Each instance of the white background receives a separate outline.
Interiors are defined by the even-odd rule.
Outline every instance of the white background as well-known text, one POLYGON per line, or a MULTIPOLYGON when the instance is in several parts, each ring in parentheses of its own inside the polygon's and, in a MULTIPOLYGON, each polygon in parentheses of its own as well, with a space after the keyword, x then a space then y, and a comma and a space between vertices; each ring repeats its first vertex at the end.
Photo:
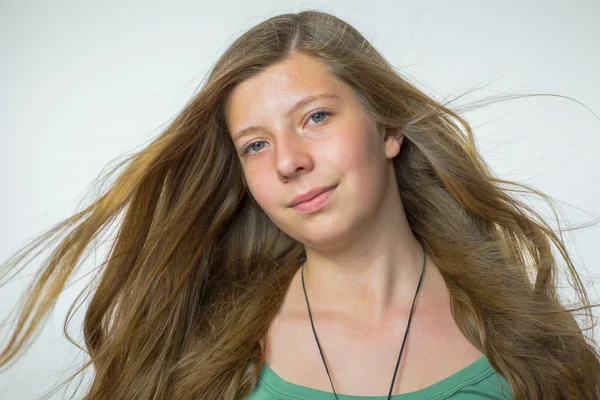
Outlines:
MULTIPOLYGON (((600 115, 600 45, 600 2, 596 1, 408 1, 218 1, 10 1, 0 1, 0 177, 2 184, 0 209, 0 263, 48 227, 76 212, 93 180, 108 163, 148 142, 162 131, 194 93, 206 73, 228 45, 246 29, 275 14, 314 9, 329 12, 353 24, 409 80, 440 101, 490 82, 488 87, 467 98, 472 101, 494 94, 548 92, 570 97, 584 104, 558 97, 537 97, 496 104, 465 115, 475 130, 478 147, 498 176, 531 185, 560 201, 561 227, 586 223, 599 216, 600 174, 600 122, 596 115, 600 115)), ((64 291, 38 339, 22 359, 0 375, 0 399, 36 399, 83 360, 82 354, 63 337, 62 328, 67 309, 88 280, 83 278, 64 291)), ((593 300, 596 300, 600 253, 600 227, 595 226, 564 237, 593 300)), ((41 261, 37 258, 16 281, 0 289, 0 310, 3 321, 41 261)), ((81 310, 68 331, 81 343, 81 310)), ((100 262, 102 253, 88 259, 75 279, 100 262)), ((554 218, 542 202, 535 204, 544 217, 554 218)), ((53 399, 68 398, 60 391, 53 399)), ((0 327, 0 339, 8 333, 0 327)))

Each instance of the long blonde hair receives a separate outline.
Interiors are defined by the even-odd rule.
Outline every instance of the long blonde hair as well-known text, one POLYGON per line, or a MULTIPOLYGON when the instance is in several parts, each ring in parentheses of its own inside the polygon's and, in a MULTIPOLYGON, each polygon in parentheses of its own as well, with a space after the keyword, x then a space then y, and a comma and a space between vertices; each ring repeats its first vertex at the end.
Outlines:
POLYGON ((228 48, 214 66, 201 90, 157 139, 104 174, 104 181, 116 174, 116 179, 89 207, 58 224, 22 249, 3 265, 6 274, 20 265, 27 255, 62 237, 32 285, 20 310, 17 326, 0 356, 0 366, 4 366, 24 348, 94 240, 116 221, 118 228, 108 256, 87 290, 93 294, 85 315, 84 338, 89 360, 69 380, 93 364, 93 379, 84 400, 179 399, 243 399, 256 386, 264 359, 263 339, 304 254, 304 246, 281 231, 252 199, 224 120, 223 106, 232 88, 297 51, 320 59, 334 76, 350 85, 371 119, 380 127, 400 127, 406 138, 394 162, 401 198, 412 230, 442 274, 450 291, 452 316, 468 340, 487 356, 492 366, 509 381, 515 399, 595 399, 599 391, 600 366, 596 342, 585 337, 572 312, 583 309, 594 326, 588 295, 561 239, 541 217, 513 194, 531 193, 551 202, 548 196, 528 186, 494 177, 477 150, 470 125, 455 111, 429 97, 401 77, 357 30, 342 20, 322 12, 308 11, 274 16, 247 31, 228 48), (557 297, 558 268, 552 244, 564 260, 580 301, 577 308, 567 309, 557 297))

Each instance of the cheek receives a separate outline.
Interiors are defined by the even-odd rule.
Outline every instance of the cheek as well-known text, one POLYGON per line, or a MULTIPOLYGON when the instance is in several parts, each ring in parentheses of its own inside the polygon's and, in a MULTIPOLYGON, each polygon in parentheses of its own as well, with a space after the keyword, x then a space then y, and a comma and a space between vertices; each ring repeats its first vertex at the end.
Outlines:
POLYGON ((249 188, 256 202, 270 220, 282 230, 288 234, 288 225, 283 208, 285 208, 284 200, 282 200, 282 194, 274 192, 273 185, 265 180, 261 180, 261 181, 250 186, 249 182, 249 188))
POLYGON ((352 197, 357 208, 363 210, 372 208, 377 204, 385 188, 385 182, 387 174, 387 167, 385 155, 377 136, 377 132, 368 130, 371 128, 362 126, 362 130, 349 127, 344 138, 337 143, 339 150, 336 154, 329 153, 331 164, 335 166, 337 175, 344 179, 345 195, 352 197))
POLYGON ((376 132, 371 132, 369 127, 362 124, 346 127, 343 135, 336 135, 337 139, 333 145, 334 151, 328 151, 325 157, 335 166, 339 173, 348 174, 352 175, 361 180, 374 178, 373 174, 381 169, 380 160, 385 157, 377 142, 376 132))
POLYGON ((275 224, 279 225, 278 215, 281 211, 281 208, 285 206, 282 199, 282 194, 274 191, 274 183, 268 178, 267 174, 256 174, 250 173, 246 178, 249 191, 256 202, 260 207, 275 224))
POLYGON ((253 178, 247 180, 248 188, 256 201, 262 208, 268 210, 274 204, 273 192, 269 190, 270 185, 265 179, 261 179, 258 177, 257 179, 253 178))

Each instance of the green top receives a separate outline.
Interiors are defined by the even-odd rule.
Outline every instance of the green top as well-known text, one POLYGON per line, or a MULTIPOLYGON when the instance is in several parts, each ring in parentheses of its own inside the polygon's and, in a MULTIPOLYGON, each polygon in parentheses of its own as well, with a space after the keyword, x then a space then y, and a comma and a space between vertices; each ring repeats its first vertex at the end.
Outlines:
MULTIPOLYGON (((451 399, 455 400, 508 399, 513 399, 512 393, 507 380, 494 370, 486 356, 482 356, 481 358, 454 374, 438 382, 417 391, 391 396, 395 400, 434 400, 451 399)), ((322 391, 298 385, 284 380, 274 373, 265 362, 261 370, 261 375, 258 385, 246 400, 336 400, 333 392, 322 391)), ((387 400, 387 396, 358 396, 338 394, 339 400, 387 400)))

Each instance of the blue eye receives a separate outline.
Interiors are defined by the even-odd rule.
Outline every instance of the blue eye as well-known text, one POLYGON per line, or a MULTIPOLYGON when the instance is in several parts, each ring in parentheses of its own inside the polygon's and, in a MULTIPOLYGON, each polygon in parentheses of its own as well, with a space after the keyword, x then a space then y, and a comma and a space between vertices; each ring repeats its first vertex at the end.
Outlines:
POLYGON ((243 155, 247 154, 252 147, 254 145, 258 143, 265 143, 265 141, 256 141, 243 146, 241 150, 241 152, 243 155))
MULTIPOLYGON (((318 115, 323 116, 328 116, 332 113, 330 113, 324 110, 316 110, 310 114, 309 119, 309 120, 314 117, 318 115)), ((317 121, 317 123, 323 122, 324 119, 320 120, 322 121, 317 121)))
MULTIPOLYGON (((242 147, 241 152, 242 155, 251 154, 255 153, 261 150, 262 149, 258 149, 258 151, 253 152, 249 151, 252 150, 254 145, 260 143, 267 143, 264 141, 256 141, 247 144, 242 147)), ((316 116, 320 116, 327 117, 331 115, 331 113, 326 111, 322 109, 318 109, 312 112, 311 112, 308 118, 309 120, 316 116)), ((321 120, 316 122, 316 124, 320 124, 325 120, 328 118, 322 118, 321 120)))

